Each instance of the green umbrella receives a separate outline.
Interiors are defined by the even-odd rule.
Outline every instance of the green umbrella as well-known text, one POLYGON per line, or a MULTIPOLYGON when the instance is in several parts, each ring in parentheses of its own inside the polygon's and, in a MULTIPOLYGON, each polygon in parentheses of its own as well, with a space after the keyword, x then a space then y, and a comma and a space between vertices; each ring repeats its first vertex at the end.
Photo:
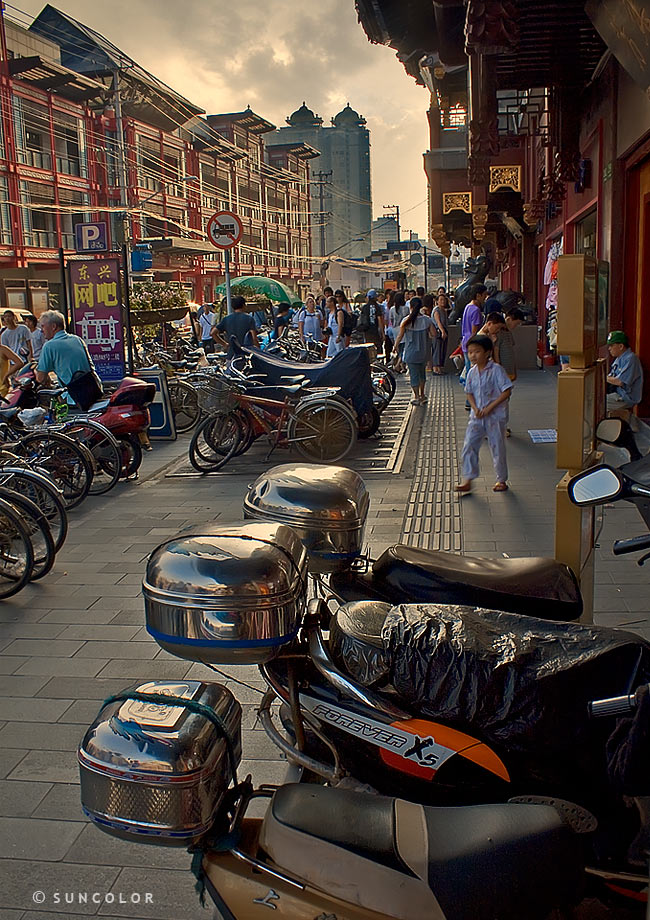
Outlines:
MULTIPOLYGON (((231 287, 244 286, 257 293, 266 295, 270 300, 278 302, 286 301, 293 305, 301 302, 292 291, 282 283, 275 280, 262 276, 246 276, 237 278, 231 280, 231 287)), ((225 283, 216 287, 216 293, 225 294, 225 283)))

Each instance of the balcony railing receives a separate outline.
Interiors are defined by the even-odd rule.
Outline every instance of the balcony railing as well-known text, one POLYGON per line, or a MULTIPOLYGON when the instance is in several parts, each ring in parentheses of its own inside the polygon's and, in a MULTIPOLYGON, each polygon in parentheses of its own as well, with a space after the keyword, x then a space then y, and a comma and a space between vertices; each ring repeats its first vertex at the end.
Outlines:
POLYGON ((24 149, 17 150, 19 162, 25 165, 37 168, 51 170, 52 161, 50 154, 42 150, 24 149))
MULTIPOLYGON (((24 236, 26 245, 34 248, 53 249, 57 247, 57 240, 56 233, 52 231, 42 230, 33 230, 25 232, 24 236)), ((74 248, 74 245, 69 248, 74 248)))

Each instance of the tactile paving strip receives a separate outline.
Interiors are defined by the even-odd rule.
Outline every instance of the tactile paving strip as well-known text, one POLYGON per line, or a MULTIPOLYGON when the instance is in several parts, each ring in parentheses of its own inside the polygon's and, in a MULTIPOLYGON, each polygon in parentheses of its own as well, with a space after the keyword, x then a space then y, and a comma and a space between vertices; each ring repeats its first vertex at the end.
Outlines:
POLYGON ((416 448, 416 456, 412 487, 403 523, 402 542, 417 548, 458 552, 462 551, 461 514, 460 504, 454 490, 459 474, 459 450, 456 432, 453 387, 457 377, 446 376, 429 381, 428 399, 419 442, 416 448))

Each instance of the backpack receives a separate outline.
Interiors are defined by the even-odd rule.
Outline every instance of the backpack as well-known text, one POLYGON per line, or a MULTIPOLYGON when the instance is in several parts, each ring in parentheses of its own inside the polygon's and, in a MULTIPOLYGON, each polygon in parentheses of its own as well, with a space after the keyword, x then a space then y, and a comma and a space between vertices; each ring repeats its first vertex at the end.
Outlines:
POLYGON ((344 309, 344 313, 343 334, 350 337, 357 327, 358 321, 358 317, 356 313, 352 313, 344 309))

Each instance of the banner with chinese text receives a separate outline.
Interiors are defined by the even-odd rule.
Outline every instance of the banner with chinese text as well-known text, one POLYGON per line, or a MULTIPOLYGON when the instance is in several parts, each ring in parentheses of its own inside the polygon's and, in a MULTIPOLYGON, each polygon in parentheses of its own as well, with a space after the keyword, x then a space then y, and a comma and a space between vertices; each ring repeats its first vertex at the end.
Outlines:
POLYGON ((125 374, 124 348, 120 286, 120 264, 118 259, 85 260, 68 262, 70 277, 70 293, 75 331, 86 343, 100 378, 107 382, 121 380, 125 374))

